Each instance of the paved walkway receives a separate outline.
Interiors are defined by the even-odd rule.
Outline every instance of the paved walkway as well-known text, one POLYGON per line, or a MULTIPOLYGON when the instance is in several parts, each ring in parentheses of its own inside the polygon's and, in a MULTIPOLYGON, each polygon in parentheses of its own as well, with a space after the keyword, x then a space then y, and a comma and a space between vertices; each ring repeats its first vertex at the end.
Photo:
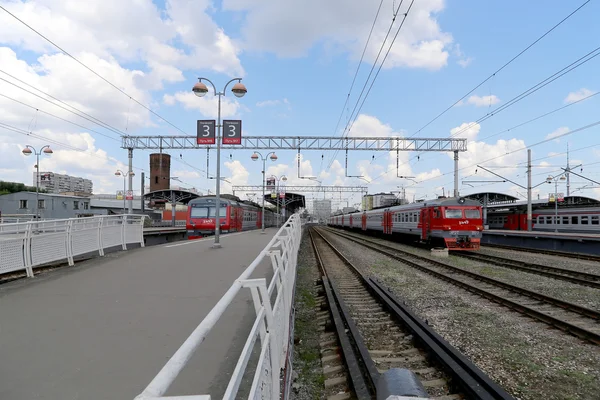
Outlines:
MULTIPOLYGON (((213 238, 137 249, 112 254, 31 278, 0 285, 0 399, 92 400, 96 399, 131 400, 140 393, 241 273, 254 259, 277 231, 271 227, 264 236, 258 231, 222 235, 222 249, 211 249, 213 238)), ((215 398, 221 398, 255 316, 249 290, 242 291, 170 389, 167 395, 210 394, 215 398)), ((264 261, 251 278, 272 277, 271 265, 264 261)))

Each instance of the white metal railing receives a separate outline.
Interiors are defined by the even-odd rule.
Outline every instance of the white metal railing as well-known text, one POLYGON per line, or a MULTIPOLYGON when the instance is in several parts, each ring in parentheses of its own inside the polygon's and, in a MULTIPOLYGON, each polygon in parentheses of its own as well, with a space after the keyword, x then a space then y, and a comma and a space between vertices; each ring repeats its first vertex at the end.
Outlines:
POLYGON ((104 256, 104 249, 114 246, 121 246, 124 251, 128 243, 139 243, 144 247, 143 226, 145 215, 117 215, 113 216, 99 216, 80 218, 34 221, 19 223, 5 223, 0 225, 0 274, 25 269, 28 277, 33 277, 33 267, 53 262, 67 260, 70 266, 74 264, 73 257, 84 254, 98 251, 100 256, 104 256))
POLYGON ((291 372, 289 352, 293 351, 290 341, 291 329, 293 322, 292 308, 296 274, 297 256, 301 238, 302 224, 298 214, 294 214, 280 229, 274 237, 234 283, 144 390, 135 400, 211 400, 210 394, 183 396, 163 396, 170 386, 242 288, 249 288, 254 304, 256 318, 231 377, 223 399, 235 399, 250 358, 257 343, 260 347, 260 355, 255 368, 249 399, 279 399, 282 392, 288 394, 291 372), (248 279, 260 263, 265 259, 270 260, 274 273, 271 281, 267 284, 266 278, 248 279), (286 369, 288 373, 281 388, 280 376, 282 369, 286 369))

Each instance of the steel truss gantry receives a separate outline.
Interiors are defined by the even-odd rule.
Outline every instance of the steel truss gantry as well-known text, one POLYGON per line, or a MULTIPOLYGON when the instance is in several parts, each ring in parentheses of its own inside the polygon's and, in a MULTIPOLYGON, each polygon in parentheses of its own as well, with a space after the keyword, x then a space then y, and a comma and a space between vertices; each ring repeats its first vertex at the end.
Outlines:
MULTIPOLYGON (((368 186, 323 186, 311 185, 299 186, 287 185, 280 187, 280 190, 284 188, 286 192, 294 193, 301 192, 308 192, 339 193, 343 192, 364 193, 368 193, 368 186)), ((249 191, 255 191, 262 190, 263 185, 234 185, 232 189, 234 196, 236 191, 240 191, 244 192, 249 191)))
MULTIPOLYGON (((320 150, 337 151, 341 150, 380 151, 454 152, 454 196, 459 197, 458 187, 459 183, 458 174, 458 153, 467 151, 467 139, 461 138, 414 138, 392 137, 344 137, 304 136, 243 136, 241 145, 221 145, 221 150, 247 149, 256 150, 307 150, 320 150)), ((129 151, 131 163, 133 149, 140 149, 147 150, 154 149, 162 150, 179 149, 216 149, 217 145, 197 145, 197 137, 190 135, 180 135, 178 136, 123 136, 121 147, 129 151)))
MULTIPOLYGON (((285 150, 347 150, 382 151, 431 151, 436 152, 467 151, 467 139, 455 138, 413 138, 391 137, 347 137, 299 136, 295 137, 287 136, 244 136, 241 145, 222 145, 220 149, 285 150)), ((200 145, 196 143, 196 136, 122 136, 122 149, 158 149, 162 150, 177 149, 197 149, 216 148, 216 145, 200 145)))

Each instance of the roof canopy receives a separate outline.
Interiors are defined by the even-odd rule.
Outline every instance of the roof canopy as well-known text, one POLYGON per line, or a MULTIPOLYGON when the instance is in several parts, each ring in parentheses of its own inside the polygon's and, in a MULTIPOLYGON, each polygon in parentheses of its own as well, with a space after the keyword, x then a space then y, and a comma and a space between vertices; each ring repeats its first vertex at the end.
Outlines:
POLYGON ((173 202, 187 204, 191 200, 196 198, 201 197, 198 193, 190 192, 185 190, 171 189, 165 189, 149 192, 144 194, 144 199, 154 201, 160 203, 173 202))
POLYGON ((501 193, 493 192, 482 192, 480 193, 476 193, 464 196, 465 198, 479 201, 482 204, 484 204, 487 198, 487 205, 513 203, 519 200, 518 198, 510 195, 501 193))
POLYGON ((305 208, 305 196, 298 194, 285 192, 285 198, 281 198, 278 196, 272 199, 271 194, 266 194, 264 198, 268 202, 274 205, 278 204, 280 208, 285 207, 286 213, 290 213, 294 211, 299 208, 305 208))

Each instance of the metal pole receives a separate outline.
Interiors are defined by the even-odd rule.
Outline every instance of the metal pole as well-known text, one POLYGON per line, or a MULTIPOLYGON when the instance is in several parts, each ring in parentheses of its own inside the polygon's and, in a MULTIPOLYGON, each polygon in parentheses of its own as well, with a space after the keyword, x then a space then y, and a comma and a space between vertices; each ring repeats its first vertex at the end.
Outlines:
POLYGON ((531 165, 531 151, 532 150, 528 149, 528 153, 527 176, 528 181, 527 188, 527 231, 532 231, 532 187, 531 178, 532 180, 531 173, 532 168, 531 165))
POLYGON ((125 174, 123 174, 124 184, 123 189, 124 187, 123 194, 123 214, 125 214, 126 210, 126 178, 125 174))
POLYGON ((40 152, 36 152, 36 220, 39 220, 39 156, 41 152, 41 149, 40 152))
POLYGON ((266 160, 266 156, 263 160, 262 182, 262 205, 261 226, 261 234, 265 234, 264 219, 264 215, 265 211, 264 207, 265 187, 265 178, 266 160))
POLYGON ((569 146, 567 142, 567 161, 566 180, 567 185, 566 188, 566 194, 568 198, 570 195, 570 176, 569 172, 570 172, 569 153, 569 146))
POLYGON ((455 150, 454 153, 454 197, 457 198, 459 197, 459 189, 458 191, 459 185, 459 176, 458 172, 459 166, 458 160, 459 162, 459 154, 457 150, 455 150))
POLYGON ((555 209, 555 222, 554 220, 555 226, 555 232, 558 232, 558 201, 557 192, 558 180, 555 180, 555 191, 554 195, 555 209))
POLYGON ((172 226, 175 227, 176 217, 175 219, 176 213, 176 206, 175 195, 174 191, 171 191, 171 197, 172 215, 172 226))
MULTIPOLYGON (((127 176, 128 176, 128 189, 131 193, 133 197, 133 188, 132 190, 133 183, 133 173, 132 168, 133 168, 132 164, 133 154, 133 148, 129 148, 128 150, 128 154, 129 168, 127 176)), ((128 214, 132 214, 132 206, 133 200, 131 199, 129 200, 128 201, 128 214)))
POLYGON ((145 174, 143 171, 141 174, 141 212, 144 213, 145 213, 145 204, 144 200, 145 184, 145 174))
POLYGON ((215 239, 212 248, 220 248, 221 246, 219 239, 220 239, 220 161, 221 139, 221 95, 225 93, 217 93, 218 99, 218 108, 217 139, 216 180, 216 202, 215 235, 215 239))
POLYGON ((277 190, 276 197, 277 201, 276 206, 277 224, 277 228, 279 228, 279 212, 280 186, 279 187, 280 182, 281 181, 277 180, 277 190))

